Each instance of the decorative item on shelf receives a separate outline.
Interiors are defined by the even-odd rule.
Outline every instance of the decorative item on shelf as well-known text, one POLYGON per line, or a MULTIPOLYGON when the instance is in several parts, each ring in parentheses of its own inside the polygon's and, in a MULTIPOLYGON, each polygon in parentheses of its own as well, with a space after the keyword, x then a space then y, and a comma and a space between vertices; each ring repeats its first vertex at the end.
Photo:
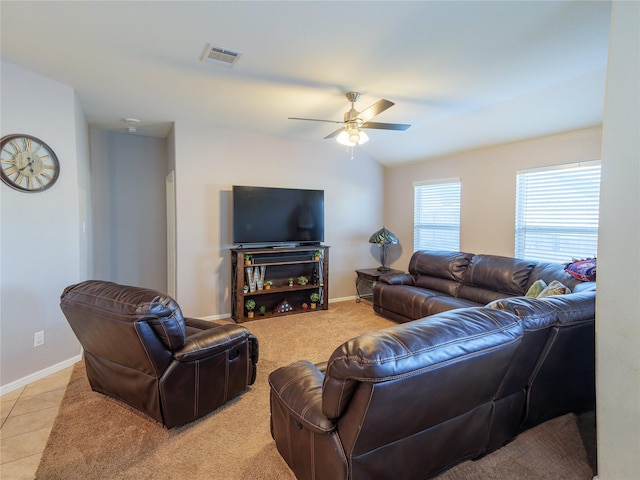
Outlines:
POLYGON ((273 313, 283 313, 290 312, 294 310, 290 303, 285 299, 284 299, 277 305, 273 311, 273 313))
POLYGON ((249 292, 249 286, 245 284, 243 288, 243 291, 245 294, 249 292))
POLYGON ((320 297, 318 293, 317 292, 313 292, 310 296, 311 305, 310 303, 311 309, 315 309, 318 301, 320 297))
POLYGON ((390 270, 386 265, 386 251, 387 245, 398 244, 399 242, 396 236, 391 232, 384 227, 372 234, 369 239, 369 243, 373 243, 377 245, 380 249, 380 258, 381 266, 376 269, 382 272, 386 272, 390 270))
POLYGON ((247 299, 245 306, 247 310, 247 317, 249 318, 253 318, 254 314, 253 310, 255 309, 256 304, 255 300, 251 299, 247 299))
POLYGON ((305 276, 299 276, 297 280, 299 285, 304 285, 308 284, 308 278, 305 276))
POLYGON ((293 286, 293 282, 294 282, 293 278, 289 278, 288 281, 288 286, 291 287, 293 286))
POLYGON ((254 274, 254 281, 258 290, 263 290, 264 284, 264 279, 266 270, 266 266, 262 266, 258 267, 255 267, 254 274))
POLYGON ((251 261, 252 257, 250 254, 245 254, 244 257, 244 264, 247 265, 251 265, 251 261))
POLYGON ((254 292, 256 289, 256 283, 254 275, 254 268, 252 267, 245 267, 246 275, 249 286, 249 288, 250 292, 254 292))
POLYGON ((259 314, 260 316, 264 316, 266 312, 266 308, 264 305, 259 307, 259 314))
POLYGON ((322 255, 322 251, 314 251, 314 261, 319 261, 321 259, 322 255))
POLYGON ((264 282, 264 288, 267 290, 269 290, 273 284, 273 281, 269 280, 264 282))
POLYGON ((308 305, 307 303, 303 303, 302 306, 302 310, 306 311, 308 309, 308 305))

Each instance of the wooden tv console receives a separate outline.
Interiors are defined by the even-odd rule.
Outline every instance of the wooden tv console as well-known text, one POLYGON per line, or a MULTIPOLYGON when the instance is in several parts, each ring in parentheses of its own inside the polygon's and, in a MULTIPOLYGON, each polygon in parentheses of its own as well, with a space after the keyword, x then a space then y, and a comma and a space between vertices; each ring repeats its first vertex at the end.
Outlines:
POLYGON ((329 265, 329 247, 321 244, 311 246, 255 248, 231 248, 232 274, 232 318, 239 323, 250 320, 245 304, 248 299, 253 299, 256 304, 254 311, 254 319, 266 318, 275 316, 315 311, 328 309, 329 265), (320 296, 315 310, 311 309, 310 295, 315 292, 320 296), (251 286, 251 281, 257 277, 261 281, 253 282, 254 290, 244 293, 244 285, 251 286), (300 285, 298 279, 302 275, 310 281, 305 285, 300 285), (268 281, 274 282, 268 290, 263 283, 268 281), (250 256, 250 264, 245 265, 245 254, 250 256), (319 259, 314 258, 315 251, 320 253, 319 259), (302 309, 304 302, 309 306, 307 310, 302 309), (289 286, 289 278, 293 279, 293 286, 289 286), (260 307, 264 307, 265 313, 261 314, 260 307))

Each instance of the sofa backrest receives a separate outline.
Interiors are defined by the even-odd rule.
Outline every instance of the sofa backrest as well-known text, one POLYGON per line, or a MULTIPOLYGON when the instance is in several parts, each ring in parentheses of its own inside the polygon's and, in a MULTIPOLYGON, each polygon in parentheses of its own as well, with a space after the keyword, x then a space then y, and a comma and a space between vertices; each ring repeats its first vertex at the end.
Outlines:
POLYGON ((334 351, 327 364, 323 389, 323 411, 328 418, 338 418, 349 404, 350 397, 359 382, 377 383, 415 374, 420 371, 433 369, 460 358, 511 342, 518 341, 523 331, 520 322, 516 316, 485 307, 474 307, 440 313, 423 319, 364 334, 346 342, 334 351))
POLYGON ((66 288, 61 295, 61 308, 86 353, 124 366, 138 369, 156 375, 161 366, 168 364, 172 356, 172 352, 183 347, 186 342, 186 329, 184 319, 177 303, 172 298, 157 291, 144 288, 121 285, 108 281, 89 280, 66 288))
POLYGON ((565 272, 562 264, 525 260, 502 256, 482 254, 477 255, 463 252, 422 250, 414 252, 411 258, 408 270, 414 281, 415 286, 445 293, 451 296, 463 298, 481 304, 486 304, 505 297, 524 296, 535 281, 542 279, 547 285, 554 280, 558 280, 573 291, 577 292, 595 289, 595 282, 585 282, 575 278, 565 272))
POLYGON ((466 270, 474 254, 460 252, 438 251, 423 250, 414 252, 409 264, 409 272, 414 278, 414 284, 419 287, 430 289, 445 293, 456 297, 466 270))
POLYGON ((529 277, 537 262, 493 255, 474 255, 464 274, 463 285, 458 292, 458 296, 481 304, 485 304, 503 297, 525 295, 529 277))
POLYGON ((502 299, 489 305, 490 308, 496 308, 512 312, 521 319, 525 332, 524 346, 529 331, 534 331, 550 321, 552 325, 528 382, 526 405, 522 425, 523 429, 529 428, 549 419, 572 411, 578 413, 595 408, 595 289, 585 291, 542 298, 533 298, 523 297, 502 299))
POLYGON ((541 262, 541 263, 536 264, 529 278, 526 288, 527 291, 534 282, 540 279, 544 281, 546 284, 550 284, 553 280, 557 280, 572 290, 572 292, 577 292, 595 289, 596 283, 595 281, 590 281, 586 282, 578 279, 566 273, 562 264, 541 262))
POLYGON ((394 465, 388 460, 398 451, 403 451, 402 462, 415 462, 415 468, 424 468, 426 457, 431 470, 423 475, 434 474, 455 460, 476 455, 482 451, 488 439, 487 423, 491 414, 494 397, 522 337, 522 327, 516 315, 503 311, 481 307, 455 310, 362 335, 347 342, 334 351, 327 364, 322 395, 322 410, 327 417, 336 420, 342 444, 352 462, 352 478, 367 478, 367 472, 377 471, 381 478, 392 478, 394 465), (464 439, 458 435, 463 424, 465 431, 464 439))

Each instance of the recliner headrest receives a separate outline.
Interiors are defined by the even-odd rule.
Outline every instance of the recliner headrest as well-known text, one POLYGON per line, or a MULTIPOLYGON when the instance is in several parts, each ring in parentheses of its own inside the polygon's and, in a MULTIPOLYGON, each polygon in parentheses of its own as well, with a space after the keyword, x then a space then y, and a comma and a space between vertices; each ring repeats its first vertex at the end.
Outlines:
POLYGON ((182 348, 186 342, 186 329, 183 315, 176 301, 169 296, 155 290, 144 288, 117 284, 112 282, 95 280, 89 280, 66 288, 61 295, 61 305, 102 311, 104 315, 115 314, 120 319, 124 318, 130 322, 147 321, 166 347, 172 351, 182 348))

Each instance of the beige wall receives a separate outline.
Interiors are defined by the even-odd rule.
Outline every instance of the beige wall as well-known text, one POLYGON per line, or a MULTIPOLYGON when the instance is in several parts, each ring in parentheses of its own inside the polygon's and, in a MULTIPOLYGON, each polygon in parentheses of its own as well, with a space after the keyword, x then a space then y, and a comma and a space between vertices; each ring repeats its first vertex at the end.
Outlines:
POLYGON ((462 183, 461 196, 461 251, 510 256, 514 254, 515 206, 516 170, 534 167, 600 159, 601 145, 601 127, 595 127, 574 132, 444 156, 419 163, 385 169, 385 225, 400 238, 402 254, 394 258, 391 266, 405 270, 413 251, 413 182, 459 177, 462 183))
POLYGON ((229 250, 232 246, 231 229, 231 188, 233 184, 296 188, 324 189, 325 193, 325 244, 330 246, 329 300, 355 296, 355 269, 365 266, 376 266, 376 258, 371 255, 368 237, 381 225, 383 202, 383 168, 360 151, 356 151, 354 160, 336 141, 299 142, 273 137, 215 128, 184 122, 176 122, 174 127, 177 227, 177 299, 186 315, 214 317, 230 314, 230 294, 231 270, 229 250))
POLYGON ((628 480, 640 478, 640 282, 638 274, 640 267, 640 13, 640 2, 614 2, 611 27, 609 63, 604 117, 599 242, 597 314, 596 319, 598 452, 598 476, 600 480, 628 480))
POLYGON ((85 121, 72 88, 28 71, 7 62, 1 62, 1 99, 2 109, 1 136, 18 133, 30 134, 43 140, 55 151, 60 163, 60 176, 55 184, 44 192, 30 194, 14 190, 0 183, 1 257, 0 266, 0 374, 3 390, 30 383, 35 372, 52 372, 80 354, 80 347, 59 307, 59 297, 65 287, 86 278, 91 272, 87 255, 90 251, 88 132, 85 121), (33 347, 33 333, 44 330, 45 343, 37 348, 33 347))

